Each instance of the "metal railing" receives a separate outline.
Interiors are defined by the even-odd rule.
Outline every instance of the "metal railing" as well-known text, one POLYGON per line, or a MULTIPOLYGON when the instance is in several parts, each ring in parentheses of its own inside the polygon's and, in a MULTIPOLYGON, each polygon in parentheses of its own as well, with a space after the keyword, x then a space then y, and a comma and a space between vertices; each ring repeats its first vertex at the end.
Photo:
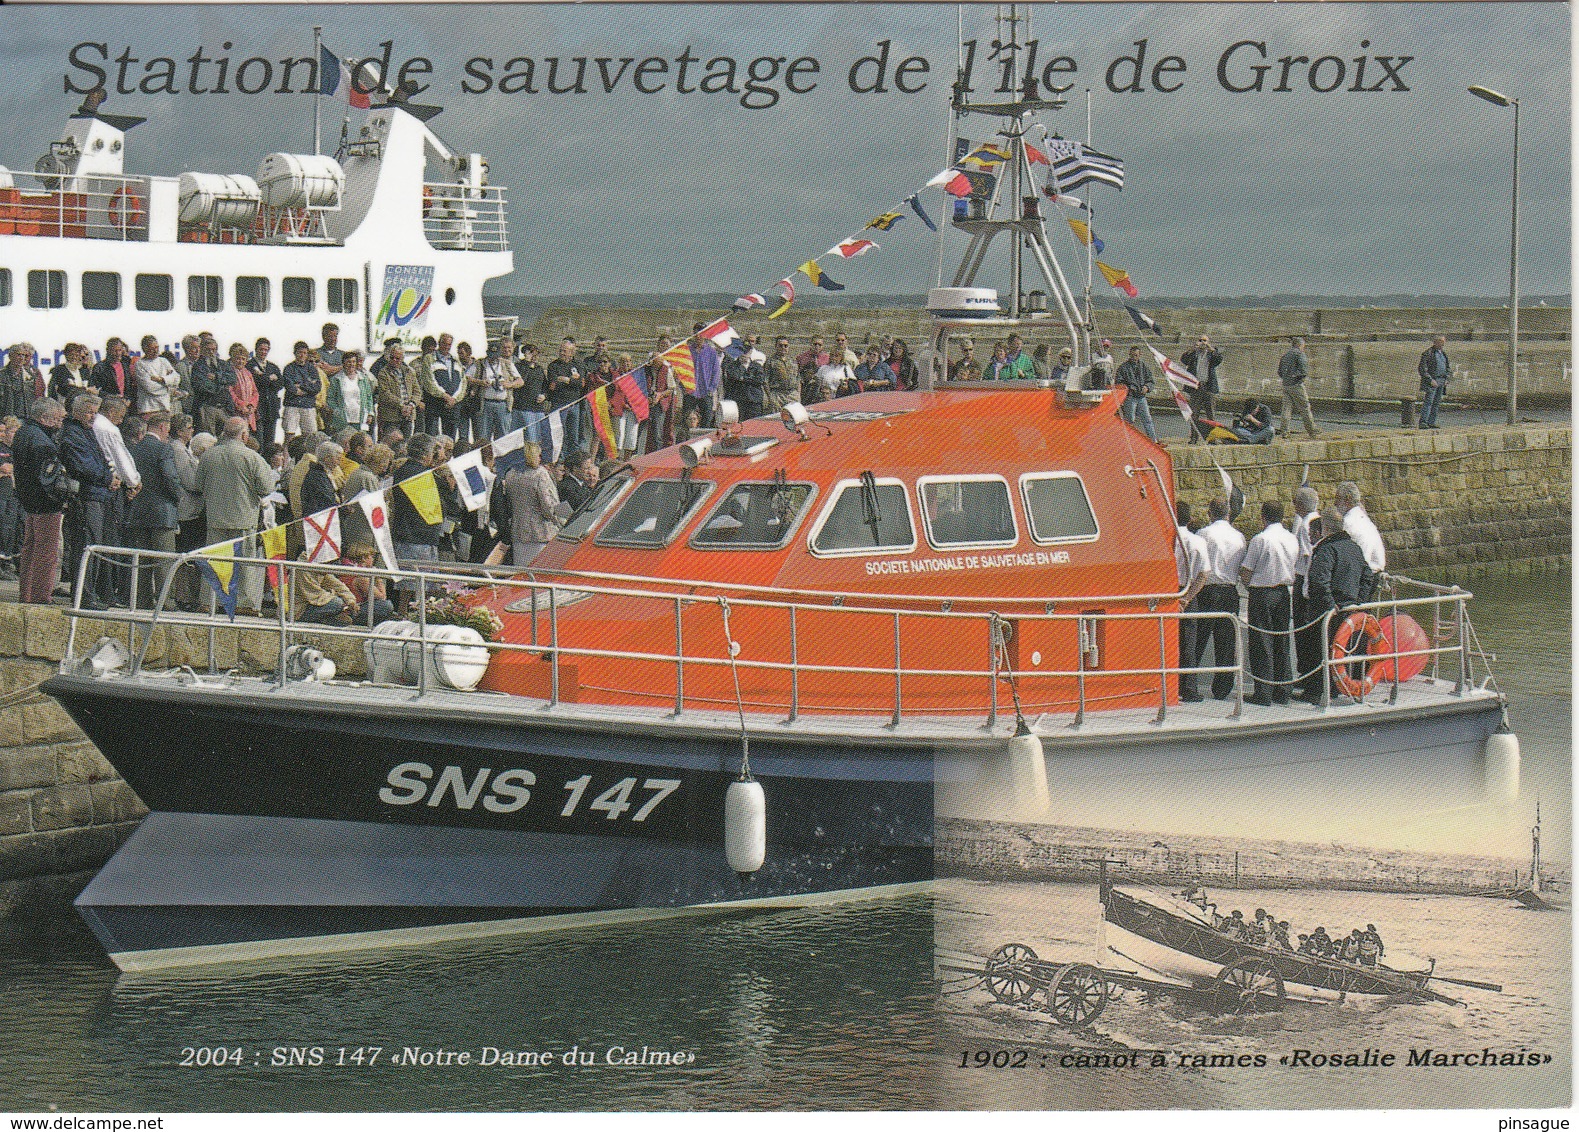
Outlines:
POLYGON ((502 187, 473 188, 452 183, 426 182, 423 187, 423 223, 425 236, 434 248, 448 250, 509 251, 505 191, 502 187))
MULTIPOLYGON (((784 702, 750 704, 751 713, 793 723, 805 714, 872 714, 805 702, 802 689, 807 677, 889 679, 888 724, 896 728, 905 718, 983 716, 985 728, 997 726, 1006 684, 1017 714, 1022 710, 1022 687, 1061 681, 1074 684, 1074 699, 1025 705, 1025 715, 1069 715, 1069 728, 1083 727, 1089 710, 1154 701, 1158 725, 1169 716, 1169 678, 1233 676, 1227 719, 1241 718, 1246 698, 1246 640, 1254 628, 1235 613, 1170 611, 1026 613, 1008 617, 995 610, 958 610, 934 597, 935 608, 915 608, 913 596, 863 595, 875 605, 847 605, 830 595, 801 598, 755 596, 756 587, 690 582, 686 593, 644 585, 610 585, 581 572, 512 570, 491 573, 461 569, 406 570, 239 556, 227 560, 233 570, 278 570, 275 617, 238 626, 278 633, 275 683, 287 683, 287 652, 298 636, 371 639, 375 627, 373 601, 364 601, 361 621, 347 625, 303 620, 293 615, 299 573, 367 578, 370 596, 378 578, 414 594, 418 635, 404 640, 425 651, 456 645, 428 634, 428 598, 481 588, 529 599, 530 639, 524 642, 486 642, 488 654, 523 653, 549 661, 546 707, 563 703, 562 661, 583 659, 645 663, 652 672, 673 672, 671 718, 704 704, 710 709, 737 708, 735 701, 686 693, 688 667, 781 673, 784 702), (1066 624, 1072 629, 1156 624, 1157 664, 1118 668, 1091 666, 1086 649, 1075 649, 1075 668, 1011 667, 1005 629, 1011 619, 1021 632, 1028 623, 1066 624), (562 611, 591 596, 650 602, 673 613, 672 647, 653 651, 564 644, 561 635, 562 611), (838 618, 849 629, 839 640, 858 640, 873 622, 892 637, 892 664, 811 663, 803 659, 802 623, 809 614, 838 618), (755 641, 736 630, 741 655, 709 654, 686 646, 686 613, 700 606, 769 610, 784 614, 755 641), (989 645, 986 663, 978 667, 917 667, 904 664, 905 644, 949 629, 954 640, 973 626, 980 629, 989 645), (1167 629, 1216 621, 1230 624, 1237 651, 1227 663, 1181 665, 1167 629), (906 708, 906 684, 930 678, 956 681, 947 706, 906 708), (752 659, 769 653, 769 645, 788 649, 788 660, 752 659), (1156 686, 1136 688, 1135 679, 1156 678, 1156 686)), ((191 627, 208 631, 208 671, 216 672, 216 634, 226 622, 209 585, 207 613, 172 609, 169 597, 180 570, 197 568, 198 555, 93 545, 80 562, 65 666, 75 662, 78 618, 126 624, 131 673, 141 672, 157 627, 191 627), (129 608, 82 609, 79 596, 95 571, 128 572, 129 608)), ((1446 657, 1456 697, 1472 689, 1479 664, 1490 684, 1489 659, 1476 645, 1465 606, 1472 593, 1395 576, 1384 576, 1386 595, 1378 601, 1324 613, 1307 625, 1328 642, 1334 617, 1358 611, 1380 615, 1432 611, 1428 645, 1333 660, 1324 645, 1320 668, 1332 673, 1351 664, 1391 666, 1388 703, 1397 703, 1402 661, 1426 656, 1437 673, 1446 657)), ((670 703, 669 688, 649 683, 643 687, 607 689, 618 696, 670 703)), ((429 694, 427 662, 418 665, 417 695, 429 694)), ((1329 678, 1316 705, 1326 710, 1334 701, 1329 678)), ((1315 675, 1315 671, 1295 674, 1291 685, 1315 675)))
POLYGON ((147 241, 149 231, 150 191, 148 177, 123 175, 13 174, 17 188, 0 189, 0 234, 107 239, 126 241, 147 241), (26 179, 36 187, 27 190, 19 186, 26 179))

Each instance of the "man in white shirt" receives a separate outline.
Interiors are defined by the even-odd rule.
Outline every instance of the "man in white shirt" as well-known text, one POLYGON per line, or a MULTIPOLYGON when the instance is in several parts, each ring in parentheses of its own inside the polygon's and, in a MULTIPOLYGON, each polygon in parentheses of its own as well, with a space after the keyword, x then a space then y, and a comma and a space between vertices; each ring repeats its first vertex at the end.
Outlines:
MULTIPOLYGON (((1199 595, 1207 580, 1206 546, 1203 539, 1189 528, 1191 509, 1188 503, 1180 501, 1175 504, 1177 528, 1175 551, 1180 591, 1180 609, 1183 614, 1201 613, 1199 595)), ((1198 619, 1182 616, 1179 622, 1178 666, 1182 669, 1196 664, 1198 619)), ((1197 675, 1192 671, 1181 671, 1178 679, 1179 697, 1182 702, 1198 702, 1202 699, 1197 687, 1197 675)))
POLYGON ((147 335, 140 341, 143 352, 134 365, 137 388, 138 413, 145 418, 157 411, 171 412, 181 408, 181 378, 173 364, 160 353, 160 344, 155 336, 147 335))
MULTIPOLYGON (((1293 623, 1297 629, 1304 626, 1311 618, 1308 603, 1308 577, 1314 542, 1311 529, 1313 521, 1319 518, 1319 496, 1314 488, 1303 485, 1293 492, 1293 532, 1298 549, 1292 598, 1293 623)), ((1303 679, 1321 664, 1320 650, 1314 647, 1308 633, 1297 633, 1295 645, 1295 670, 1303 679)))
MULTIPOLYGON (((1218 496, 1208 503, 1208 515, 1211 521, 1199 534, 1206 546, 1207 579, 1199 598, 1201 612, 1225 613, 1237 616, 1239 571, 1246 551, 1246 542, 1243 535, 1230 524, 1227 501, 1218 496)), ((1213 674, 1212 689, 1214 698, 1224 700, 1232 696, 1235 683, 1234 667, 1237 663, 1236 626, 1227 617, 1216 617, 1203 621, 1197 632, 1197 667, 1202 663, 1208 641, 1213 645, 1213 666, 1228 669, 1213 674)))
POLYGON ((1292 679, 1289 634, 1292 622, 1291 592, 1299 550, 1296 536, 1282 525, 1283 507, 1280 501, 1270 500, 1261 504, 1262 530, 1251 539, 1240 567, 1240 580, 1248 587, 1249 665, 1255 681, 1254 694, 1247 701, 1263 706, 1289 703, 1292 679))
MULTIPOLYGON (((1386 567, 1386 550, 1378 529, 1364 508, 1359 487, 1353 481, 1344 481, 1338 485, 1336 492, 1336 508, 1343 517, 1343 528, 1361 549, 1367 565, 1378 580, 1386 567)), ((1361 603, 1374 601, 1376 586, 1374 581, 1368 591, 1359 595, 1361 603)))
MULTIPOLYGON (((106 396, 92 422, 93 435, 111 470, 119 476, 120 486, 111 489, 108 504, 105 511, 103 537, 106 544, 125 547, 125 519, 129 502, 141 489, 141 478, 120 431, 120 426, 127 413, 129 402, 124 396, 106 396)), ((122 568, 111 568, 106 574, 113 597, 101 593, 101 597, 124 603, 129 599, 130 574, 122 568)))

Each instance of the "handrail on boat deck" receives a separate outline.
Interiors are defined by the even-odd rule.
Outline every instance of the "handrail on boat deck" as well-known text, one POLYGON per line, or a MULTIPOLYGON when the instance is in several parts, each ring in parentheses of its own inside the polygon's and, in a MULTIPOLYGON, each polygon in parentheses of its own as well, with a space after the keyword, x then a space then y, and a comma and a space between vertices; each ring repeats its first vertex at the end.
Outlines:
MULTIPOLYGON (((1130 612, 1057 612, 1056 605, 1104 599, 1042 599, 1042 611, 1007 615, 995 609, 978 611, 953 609, 956 599, 904 596, 906 603, 927 601, 937 609, 842 604, 843 594, 796 591, 823 601, 759 597, 767 587, 634 578, 636 585, 605 585, 586 572, 527 569, 493 572, 464 569, 398 570, 242 556, 229 558, 233 569, 280 570, 275 619, 267 625, 246 626, 279 633, 276 684, 286 684, 286 658, 294 633, 370 640, 374 630, 372 601, 364 603, 367 624, 339 626, 296 620, 292 614, 298 570, 392 580, 417 594, 418 636, 406 640, 430 650, 449 644, 428 634, 427 599, 437 589, 525 590, 531 599, 531 640, 525 643, 485 642, 490 653, 523 652, 546 657, 550 664, 548 708, 561 703, 561 658, 568 657, 647 662, 674 666, 674 717, 686 712, 685 666, 729 666, 789 674, 788 724, 802 715, 801 680, 805 674, 893 677, 890 727, 903 721, 905 679, 936 677, 988 681, 985 728, 997 726, 1003 684, 1007 682, 1020 714, 1019 683, 1062 679, 1075 682, 1076 699, 1029 707, 1074 710, 1070 728, 1081 727, 1088 709, 1116 697, 1131 700, 1150 693, 1131 689, 1112 695, 1092 694, 1087 684, 1132 677, 1158 677, 1158 725, 1168 717, 1168 677, 1234 675, 1231 718, 1241 717, 1245 696, 1248 633, 1261 631, 1234 611, 1188 612, 1156 608, 1152 595, 1111 597, 1116 602, 1147 601, 1149 609, 1130 612), (597 594, 660 602, 674 610, 674 651, 662 653, 561 645, 559 619, 564 597, 597 594), (687 653, 683 625, 687 606, 726 605, 782 610, 788 614, 790 659, 786 662, 687 653), (889 667, 802 662, 799 616, 808 613, 892 620, 894 663, 889 667), (913 621, 981 624, 986 631, 990 655, 982 668, 916 668, 903 665, 904 626, 913 621), (1073 622, 1076 633, 1075 669, 1013 669, 1008 662, 1006 622, 1073 622), (1156 622, 1158 665, 1117 669, 1090 667, 1081 640, 1102 623, 1156 622), (1167 625, 1228 620, 1238 649, 1234 664, 1170 665, 1167 625), (539 639, 538 619, 547 613, 548 642, 539 639), (695 592, 702 589, 736 591, 733 597, 695 592), (692 588, 689 593, 653 588, 654 584, 692 588), (538 574, 571 580, 545 582, 538 574)), ((219 612, 216 596, 209 587, 207 614, 168 609, 171 590, 180 569, 201 559, 199 554, 92 545, 79 563, 64 668, 75 662, 77 620, 82 617, 126 623, 133 675, 142 670, 155 628, 162 625, 207 628, 209 671, 214 673, 219 612), (79 607, 90 568, 130 571, 130 608, 99 611, 79 607), (163 574, 151 608, 141 607, 139 588, 148 570, 163 574)), ((1391 664, 1388 703, 1397 703, 1401 661, 1428 656, 1438 676, 1442 657, 1456 657, 1453 694, 1461 697, 1473 683, 1477 658, 1491 680, 1487 656, 1476 648, 1465 604, 1474 597, 1468 590, 1384 574, 1385 598, 1321 614, 1322 640, 1330 640, 1334 615, 1366 610, 1378 616, 1432 608, 1432 631, 1427 646, 1333 661, 1324 652, 1320 667, 1332 671, 1350 664, 1391 664), (1451 614, 1451 630, 1444 632, 1444 611, 1451 614)), ((970 709, 951 707, 909 712, 913 716, 957 716, 970 709)), ((428 694, 427 663, 418 666, 417 696, 428 694)), ((1326 710, 1332 701, 1331 680, 1324 680, 1319 707, 1326 710)), ((1312 670, 1275 683, 1294 686, 1317 674, 1312 670)), ((1316 620, 1287 631, 1292 658, 1296 632, 1315 626, 1316 620)), ((631 689, 626 694, 660 696, 656 689, 631 689)), ((891 595, 858 595, 883 603, 891 595)), ((957 599, 986 606, 980 599, 957 599)))

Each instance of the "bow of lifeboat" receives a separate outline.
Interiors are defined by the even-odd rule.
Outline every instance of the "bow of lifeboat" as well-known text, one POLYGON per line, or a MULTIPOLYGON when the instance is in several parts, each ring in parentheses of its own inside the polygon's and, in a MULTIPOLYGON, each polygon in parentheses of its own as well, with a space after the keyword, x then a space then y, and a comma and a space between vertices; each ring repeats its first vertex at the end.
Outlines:
POLYGON ((502 642, 521 648, 496 653, 483 688, 542 699, 735 710, 735 679, 745 710, 772 713, 885 714, 957 715, 985 714, 998 692, 995 670, 1016 669, 1026 712, 1072 711, 1084 678, 1087 709, 1155 704, 1162 694, 1159 650, 1176 648, 1175 625, 1144 614, 1177 609, 1167 453, 1117 417, 1120 393, 1093 407, 1065 408, 1054 390, 984 386, 980 389, 863 394, 819 405, 800 436, 772 418, 744 422, 736 445, 752 455, 719 454, 688 470, 677 447, 636 459, 605 480, 592 502, 526 570, 479 597, 504 623, 502 642), (867 520, 887 508, 865 545, 841 546, 828 532, 864 507, 867 520), (632 536, 649 518, 641 503, 672 492, 660 529, 632 536), (771 537, 748 511, 769 506, 779 511, 771 537), (983 507, 996 513, 984 524, 971 519, 983 507), (1058 480, 1055 499, 1041 494, 1049 480, 1058 480), (1003 643, 994 659, 994 625, 1003 643))

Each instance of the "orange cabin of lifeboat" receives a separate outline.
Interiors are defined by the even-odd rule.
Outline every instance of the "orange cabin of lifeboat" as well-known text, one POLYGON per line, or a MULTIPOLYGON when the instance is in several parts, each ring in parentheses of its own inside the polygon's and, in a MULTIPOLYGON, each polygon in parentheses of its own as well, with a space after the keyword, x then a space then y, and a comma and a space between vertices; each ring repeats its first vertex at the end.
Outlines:
MULTIPOLYGON (((998 666, 1012 670, 1027 714, 1156 705, 1163 694, 1160 649, 1177 665, 1177 623, 1155 615, 1178 610, 1170 463, 1165 451, 1118 417, 1121 389, 1092 406, 1064 407, 1056 390, 982 384, 922 392, 867 393, 817 405, 801 439, 774 417, 743 422, 736 446, 752 455, 718 455, 687 473, 677 446, 634 460, 599 485, 599 493, 517 579, 555 586, 554 642, 547 589, 485 588, 480 599, 504 621, 503 642, 559 646, 558 697, 568 701, 735 710, 734 676, 747 711, 886 715, 895 711, 896 685, 906 715, 975 715, 1010 702, 1009 683, 993 676, 994 613, 1000 616, 998 666), (739 644, 736 673, 728 666, 722 597, 728 598, 730 638, 739 644)), ((546 653, 497 652, 482 688, 547 699, 552 677, 546 653)))

